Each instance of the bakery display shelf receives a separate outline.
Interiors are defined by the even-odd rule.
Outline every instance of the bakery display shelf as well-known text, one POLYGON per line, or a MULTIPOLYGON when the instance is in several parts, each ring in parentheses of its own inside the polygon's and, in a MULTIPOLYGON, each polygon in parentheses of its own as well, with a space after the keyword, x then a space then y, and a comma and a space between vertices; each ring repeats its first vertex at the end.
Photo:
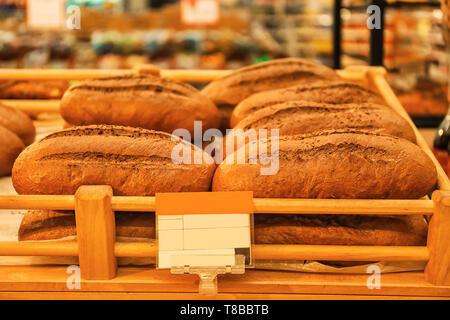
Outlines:
MULTIPOLYGON (((133 72, 146 73, 155 71, 154 67, 150 65, 148 66, 142 66, 134 70, 100 69, 56 69, 52 70, 32 69, 0 69, 0 80, 85 80, 108 76, 117 76, 133 72)), ((161 76, 169 79, 195 83, 204 83, 221 77, 231 73, 231 70, 158 70, 161 76)), ((27 113, 37 113, 48 112, 52 113, 59 112, 59 100, 45 99, 47 100, 31 99, 0 99, 1 103, 13 106, 27 113)), ((345 74, 346 79, 354 81, 365 81, 364 74, 352 71, 354 69, 340 70, 340 74, 345 74)))
MULTIPOLYGON (((149 266, 117 267, 117 257, 156 257, 158 251, 157 244, 145 242, 115 242, 114 233, 109 232, 114 216, 111 211, 128 211, 151 212, 155 210, 155 197, 112 196, 110 186, 83 186, 73 195, 0 195, 0 209, 33 209, 76 210, 78 241, 48 241, 0 242, 0 256, 51 256, 78 257, 82 276, 81 289, 71 290, 67 287, 67 267, 50 265, 40 266, 0 266, 0 298, 8 299, 23 298, 71 298, 76 299, 97 298, 189 299, 211 298, 226 299, 304 299, 429 298, 450 298, 450 181, 385 79, 386 71, 381 67, 350 67, 338 73, 345 79, 359 82, 379 92, 388 104, 412 125, 417 137, 417 143, 431 158, 436 167, 438 175, 438 188, 432 196, 416 200, 312 199, 253 199, 254 213, 303 214, 360 214, 383 215, 429 215, 430 219, 426 246, 356 246, 334 245, 251 245, 254 259, 269 260, 381 261, 419 261, 427 263, 424 272, 403 272, 381 274, 381 289, 369 289, 367 285, 369 274, 329 274, 255 270, 247 269, 244 275, 221 275, 218 279, 218 294, 210 298, 198 294, 198 277, 194 275, 172 275, 169 270, 158 270, 149 266), (96 227, 93 233, 92 217, 96 217, 96 227)), ((8 79, 24 79, 27 75, 34 79, 84 79, 104 75, 106 71, 64 70, 53 71, 17 70, 8 79)), ((224 75, 229 71, 207 71, 161 71, 162 76, 188 81, 211 80, 224 75)), ((7 79, 7 72, 1 70, 0 78, 7 79)))

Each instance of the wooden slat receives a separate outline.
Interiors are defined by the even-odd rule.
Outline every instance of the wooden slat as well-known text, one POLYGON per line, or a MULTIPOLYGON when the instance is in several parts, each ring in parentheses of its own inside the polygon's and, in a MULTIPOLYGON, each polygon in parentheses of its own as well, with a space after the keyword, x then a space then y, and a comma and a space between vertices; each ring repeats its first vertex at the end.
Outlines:
MULTIPOLYGON (((280 294, 284 293, 295 294, 359 295, 380 296, 431 296, 450 297, 450 286, 432 286, 424 280, 423 272, 414 272, 381 274, 381 289, 368 289, 367 284, 368 274, 322 274, 270 271, 253 270, 247 270, 244 275, 227 275, 219 276, 219 294, 229 293, 234 294, 244 293, 249 294, 280 294)), ((190 293, 198 297, 198 277, 194 275, 173 275, 167 270, 157 270, 146 267, 127 267, 119 268, 116 278, 108 281, 81 281, 81 290, 69 290, 66 283, 68 275, 66 266, 0 266, 0 292, 59 292, 63 291, 71 293, 78 292, 102 292, 106 293, 129 292, 163 293, 167 294, 190 293)))
MULTIPOLYGON (((266 260, 311 260, 350 261, 427 261, 429 257, 428 247, 386 246, 348 246, 304 245, 267 245, 257 244, 251 246, 255 259, 266 260)), ((77 256, 78 247, 75 241, 69 242, 52 242, 29 241, 25 242, 0 242, 0 256, 6 255, 15 256, 32 256, 36 255, 45 256, 58 256, 61 252, 65 256, 77 256)), ((143 242, 116 242, 114 249, 115 256, 120 257, 134 257, 139 258, 152 257, 156 257, 157 251, 157 246, 155 243, 143 242)))
POLYGON ((161 70, 161 77, 176 80, 188 82, 209 82, 216 79, 220 78, 229 74, 233 71, 229 70, 161 70))
POLYGON ((435 204, 435 212, 429 224, 427 246, 430 252, 430 259, 425 270, 425 278, 433 284, 436 285, 450 285, 450 256, 449 252, 450 248, 450 191, 443 191, 439 190, 434 192, 432 197, 435 204))
MULTIPOLYGON (((350 214, 393 215, 432 214, 433 210, 433 202, 430 200, 383 200, 341 199, 273 199, 253 198, 255 213, 306 214, 350 214)), ((37 209, 70 210, 74 210, 74 197, 69 195, 0 195, 0 209, 37 209)), ((112 198, 112 208, 116 211, 154 212, 155 208, 155 197, 150 197, 116 196, 112 198)))
POLYGON ((429 257, 428 249, 425 247, 414 247, 400 246, 396 247, 384 246, 340 246, 310 245, 254 245, 252 248, 255 258, 263 260, 288 260, 292 259, 303 260, 319 260, 342 261, 427 261, 429 257))
MULTIPOLYGON (((137 71, 135 70, 107 69, 0 69, 0 80, 81 80, 92 79, 100 77, 121 75, 137 71)), ((165 78, 189 82, 208 82, 230 74, 233 70, 177 70, 167 69, 165 70, 160 70, 160 75, 165 78)), ((344 70, 337 70, 339 75, 348 80, 365 80, 366 73, 359 70, 349 68, 344 70)))
MULTIPOLYGON (((85 80, 108 76, 117 76, 125 74, 129 74, 133 70, 107 69, 25 69, 0 69, 0 80, 85 80)), ((160 75, 165 78, 189 82, 208 82, 227 75, 233 71, 231 70, 175 70, 168 69, 164 70, 160 70, 160 75)), ((352 70, 338 70, 338 73, 347 80, 364 80, 366 74, 352 70)))
POLYGON ((384 295, 376 296, 352 294, 353 295, 343 294, 306 294, 284 293, 271 294, 259 293, 220 293, 214 296, 207 296, 196 293, 174 292, 176 293, 134 292, 81 292, 77 291, 55 292, 14 292, 11 291, 7 292, 0 292, 0 300, 56 300, 60 299, 69 300, 450 300, 450 297, 435 297, 390 295, 384 295))
POLYGON ((27 113, 42 113, 46 112, 55 113, 60 113, 60 100, 33 100, 5 99, 1 99, 0 103, 14 107, 27 113))
POLYGON ((146 212, 155 212, 155 197, 133 197, 119 196, 115 196, 112 200, 112 204, 113 210, 127 211, 146 212))
POLYGON ((0 195, 0 209, 34 209, 39 210, 39 209, 62 210, 74 210, 74 195, 0 195))
POLYGON ((348 81, 363 81, 367 80, 366 74, 366 70, 353 69, 350 67, 347 68, 342 70, 336 70, 339 75, 343 78, 348 81))
POLYGON ((258 300, 450 300, 450 297, 443 297, 403 296, 394 295, 378 296, 358 295, 354 294, 350 295, 308 294, 293 294, 289 293, 281 294, 272 294, 256 293, 250 294, 242 293, 236 294, 220 293, 212 298, 205 297, 204 295, 184 293, 134 293, 122 292, 104 293, 100 292, 94 293, 85 293, 71 292, 59 293, 51 292, 47 293, 41 292, 37 292, 6 293, 0 292, 0 299, 29 300, 44 300, 67 299, 100 300, 100 299, 117 300, 201 300, 258 300))
POLYGON ((373 200, 351 199, 262 199, 254 198, 255 213, 275 213, 286 214, 290 213, 301 214, 359 214, 363 213, 377 215, 385 214, 393 215, 416 214, 422 215, 432 213, 433 209, 433 202, 429 200, 373 200))
POLYGON ((16 241, 0 241, 0 256, 52 256, 73 257, 78 255, 78 245, 76 241, 16 241))
MULTIPOLYGON (((0 241, 0 256, 53 256, 74 257, 78 256, 78 245, 77 241, 0 241)), ((156 257, 157 253, 157 247, 155 244, 146 242, 115 242, 114 253, 116 257, 156 257)))
POLYGON ((114 250, 116 235, 115 215, 111 207, 111 200, 113 192, 111 186, 81 186, 77 191, 75 195, 75 212, 79 262, 82 278, 90 280, 108 280, 114 278, 117 270, 117 262, 114 250))
POLYGON ((117 76, 132 72, 131 70, 107 69, 0 69, 0 80, 82 80, 108 76, 117 76))
MULTIPOLYGON (((91 79, 108 76, 117 76, 130 73, 135 71, 129 70, 105 69, 23 69, 0 69, 0 80, 82 80, 91 79)), ((175 80, 180 80, 190 82, 207 82, 223 76, 229 74, 231 70, 161 70, 160 73, 162 77, 175 80)))

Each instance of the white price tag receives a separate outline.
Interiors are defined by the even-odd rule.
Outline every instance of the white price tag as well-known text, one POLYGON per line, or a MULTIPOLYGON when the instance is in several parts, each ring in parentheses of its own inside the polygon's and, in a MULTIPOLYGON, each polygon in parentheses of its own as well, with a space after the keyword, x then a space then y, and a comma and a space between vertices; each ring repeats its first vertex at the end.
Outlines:
POLYGON ((168 268, 187 265, 194 266, 210 266, 235 265, 235 259, 236 249, 250 248, 251 244, 250 219, 250 214, 208 214, 190 215, 158 215, 158 228, 159 268, 168 268))
POLYGON ((27 7, 26 11, 27 19, 27 26, 31 29, 40 30, 57 29, 61 29, 65 24, 65 15, 64 0, 27 0, 27 7))
POLYGON ((192 25, 210 25, 218 23, 220 15, 220 11, 219 0, 181 0, 181 16, 183 24, 192 25))
POLYGON ((157 232, 159 253, 158 258, 158 268, 167 268, 188 266, 195 267, 236 266, 236 255, 246 255, 246 264, 251 264, 251 216, 253 209, 252 194, 247 192, 237 193, 216 193, 196 193, 156 194, 156 201, 157 232), (238 203, 231 203, 234 199, 238 203))

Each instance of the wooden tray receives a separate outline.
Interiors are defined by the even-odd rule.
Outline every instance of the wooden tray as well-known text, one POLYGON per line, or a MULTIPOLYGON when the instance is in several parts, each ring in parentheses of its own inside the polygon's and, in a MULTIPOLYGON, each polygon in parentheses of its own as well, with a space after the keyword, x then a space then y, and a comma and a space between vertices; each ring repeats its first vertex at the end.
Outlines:
MULTIPOLYGON (((415 130, 418 144, 432 159, 437 169, 439 189, 434 192, 431 200, 427 198, 416 200, 345 200, 323 199, 254 199, 255 213, 328 214, 431 215, 426 247, 375 246, 252 245, 255 259, 289 260, 404 261, 426 261, 425 272, 410 272, 381 274, 381 289, 368 289, 367 282, 369 275, 327 274, 249 270, 243 275, 224 275, 219 277, 219 294, 209 298, 228 299, 291 299, 418 298, 450 298, 450 181, 389 86, 385 79, 385 69, 376 67, 355 67, 338 71, 344 79, 361 83, 380 93, 391 107, 408 120, 415 130)), ((74 299, 83 298, 128 299, 201 299, 208 298, 198 294, 198 277, 194 275, 171 275, 169 271, 151 269, 147 267, 117 267, 116 257, 155 257, 158 249, 154 244, 134 242, 115 242, 111 225, 114 211, 153 211, 155 204, 155 197, 114 197, 109 186, 83 186, 74 196, 16 195, 0 195, 0 209, 48 209, 76 211, 78 241, 44 242, 0 242, 0 256, 78 256, 82 274, 81 289, 68 290, 66 266, 0 266, 0 298, 8 299, 23 298, 74 299), (94 216, 97 224, 95 232, 91 232, 94 216)), ((59 70, 55 71, 19 70, 2 70, 0 74, 0 79, 84 79, 107 74, 120 73, 125 71, 59 70)), ((229 71, 168 71, 161 71, 161 75, 169 78, 190 81, 206 81, 222 76, 229 71)), ((27 108, 33 112, 44 111, 41 104, 31 105, 27 102, 27 108)), ((21 108, 25 101, 8 101, 21 108)), ((57 102, 51 101, 53 110, 58 110, 57 102)))

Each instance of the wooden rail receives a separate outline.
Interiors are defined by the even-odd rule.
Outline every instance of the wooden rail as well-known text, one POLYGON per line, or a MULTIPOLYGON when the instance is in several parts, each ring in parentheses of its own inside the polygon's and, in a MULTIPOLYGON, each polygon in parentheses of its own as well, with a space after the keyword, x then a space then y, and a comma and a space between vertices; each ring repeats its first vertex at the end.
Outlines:
MULTIPOLYGON (((140 71, 140 68, 135 71, 131 70, 111 69, 0 69, 0 80, 84 80, 110 76, 118 76, 140 71)), ((231 72, 231 70, 160 70, 160 75, 165 78, 189 82, 207 82, 217 78, 223 77, 231 72)))
MULTIPOLYGON (((145 71, 147 67, 143 66, 134 70, 108 69, 0 69, 0 80, 83 80, 92 79, 109 76, 118 76, 135 72, 145 71)), ((230 74, 233 70, 174 70, 168 69, 159 71, 161 77, 176 80, 188 82, 208 82, 230 74)), ((344 78, 353 81, 364 80, 367 74, 360 72, 359 68, 350 68, 336 71, 344 78)), ((368 71, 365 68, 364 72, 368 71)))
MULTIPOLYGON (((319 260, 342 261, 428 261, 429 257, 429 252, 427 247, 386 246, 364 246, 312 245, 270 245, 256 244, 252 246, 254 258, 259 260, 319 260)), ((0 256, 61 256, 74 257, 79 255, 78 244, 76 241, 60 241, 56 242, 48 241, 25 241, 23 242, 0 242, 0 256)), ((115 257, 154 258, 157 256, 158 249, 156 243, 146 242, 116 242, 114 248, 115 257)))
POLYGON ((60 113, 60 100, 28 100, 22 99, 24 100, 12 99, 0 99, 0 103, 14 107, 15 107, 27 113, 60 113))
MULTIPOLYGON (((283 199, 253 198, 254 208, 254 212, 258 214, 264 213, 283 214, 360 214, 383 215, 421 215, 433 213, 433 200, 373 200, 351 199, 283 199)), ((0 209, 40 209, 63 210, 74 210, 75 204, 74 196, 70 195, 0 195, 0 209)), ((111 198, 112 210, 117 211, 155 212, 155 197, 115 196, 111 198)))

